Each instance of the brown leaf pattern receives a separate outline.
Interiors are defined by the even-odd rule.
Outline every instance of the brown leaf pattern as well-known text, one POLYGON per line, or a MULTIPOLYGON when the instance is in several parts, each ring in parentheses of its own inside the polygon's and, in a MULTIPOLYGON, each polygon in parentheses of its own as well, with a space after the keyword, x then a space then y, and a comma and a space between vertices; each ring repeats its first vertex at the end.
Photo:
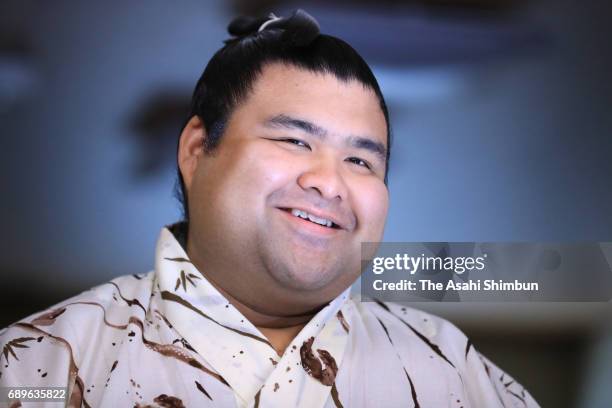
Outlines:
POLYGON ((349 333, 350 328, 341 310, 340 309, 337 313, 337 317, 340 322, 342 327, 346 332, 347 333, 349 333))
POLYGON ((31 323, 35 325, 43 326, 47 326, 51 325, 55 323, 56 318, 63 314, 67 310, 64 308, 60 308, 41 315, 34 319, 31 323))
POLYGON ((19 360, 14 350, 16 348, 29 348, 29 346, 22 343, 34 340, 36 339, 32 337, 19 337, 21 338, 16 338, 10 341, 3 346, 3 350, 2 352, 8 365, 9 361, 9 355, 13 356, 17 360, 19 360))
POLYGON ((495 406, 532 408, 539 406, 521 385, 481 355, 467 338, 442 319, 430 317, 436 330, 430 331, 422 323, 422 313, 390 304, 358 303, 340 295, 315 315, 284 353, 278 355, 270 342, 226 299, 221 296, 191 262, 168 230, 163 229, 156 257, 157 270, 151 273, 126 275, 86 292, 0 331, 0 386, 15 385, 15 378, 32 386, 63 384, 70 390, 67 407, 125 406, 146 408, 198 406, 213 407, 234 406, 237 399, 249 407, 290 406, 340 408, 347 406, 380 406, 380 401, 368 400, 369 395, 384 395, 390 384, 398 388, 386 405, 416 407, 451 406, 455 408, 468 405, 468 389, 495 406), (432 375, 439 379, 432 383, 432 375))
POLYGON ((301 364, 305 371, 311 376, 323 384, 323 385, 330 386, 334 383, 338 368, 334 359, 328 351, 319 349, 317 351, 320 357, 320 359, 315 356, 312 348, 315 337, 311 337, 303 343, 300 349, 301 364))
POLYGON ((174 289, 176 292, 181 285, 183 289, 186 293, 187 289, 187 283, 191 284, 194 288, 195 287, 197 286, 193 279, 201 279, 201 278, 194 274, 190 273, 186 274, 184 270, 180 270, 180 274, 178 278, 177 277, 176 284, 174 289))

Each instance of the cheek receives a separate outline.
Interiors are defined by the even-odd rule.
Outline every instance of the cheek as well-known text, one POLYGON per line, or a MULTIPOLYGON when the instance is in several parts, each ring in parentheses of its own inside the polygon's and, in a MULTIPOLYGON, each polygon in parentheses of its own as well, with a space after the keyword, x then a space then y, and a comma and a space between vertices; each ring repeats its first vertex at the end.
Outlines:
POLYGON ((232 168, 225 177, 233 181, 226 186, 228 190, 234 191, 238 197, 246 202, 265 200, 268 194, 286 185, 296 171, 297 164, 280 149, 271 148, 266 141, 255 140, 249 143, 243 143, 232 155, 227 157, 225 168, 232 168))
POLYGON ((367 235, 366 240, 377 241, 381 239, 387 215, 389 199, 388 190, 384 183, 378 179, 371 179, 373 180, 361 181, 358 183, 354 183, 354 187, 351 189, 354 208, 360 224, 360 228, 363 234, 367 235))
POLYGON ((253 158, 253 167, 251 170, 253 174, 257 175, 258 181, 261 185, 258 191, 264 191, 269 192, 285 186, 292 180, 296 180, 296 173, 299 166, 298 162, 292 159, 286 152, 278 151, 271 149, 262 149, 257 157, 253 158))

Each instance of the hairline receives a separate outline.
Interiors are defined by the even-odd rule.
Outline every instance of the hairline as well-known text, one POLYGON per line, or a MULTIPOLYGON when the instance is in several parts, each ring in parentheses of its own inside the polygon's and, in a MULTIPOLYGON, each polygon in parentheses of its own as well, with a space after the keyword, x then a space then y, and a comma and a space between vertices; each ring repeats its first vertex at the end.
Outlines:
MULTIPOLYGON (((388 152, 386 160, 390 154, 390 142, 391 132, 389 118, 385 116, 380 99, 375 90, 371 85, 366 83, 355 76, 344 78, 337 75, 331 70, 324 68, 320 70, 302 66, 291 61, 287 61, 280 59, 272 59, 264 62, 254 70, 254 74, 252 79, 246 88, 246 92, 241 96, 240 100, 235 100, 233 105, 231 111, 227 112, 225 117, 217 120, 218 123, 210 123, 211 128, 219 132, 216 139, 219 143, 215 146, 209 149, 205 148, 205 152, 212 153, 222 141, 227 126, 235 111, 248 101, 253 94, 257 82, 260 81, 263 74, 267 67, 277 65, 292 68, 322 76, 331 76, 344 84, 357 83, 361 85, 364 89, 373 93, 379 103, 378 107, 380 111, 385 119, 386 131, 386 148, 388 152), (223 122, 221 127, 218 122, 223 122)), ((199 119, 204 120, 196 113, 190 116, 198 116, 199 119)), ((379 91, 382 97, 382 91, 379 91)), ((386 170, 385 177, 388 174, 386 170)))

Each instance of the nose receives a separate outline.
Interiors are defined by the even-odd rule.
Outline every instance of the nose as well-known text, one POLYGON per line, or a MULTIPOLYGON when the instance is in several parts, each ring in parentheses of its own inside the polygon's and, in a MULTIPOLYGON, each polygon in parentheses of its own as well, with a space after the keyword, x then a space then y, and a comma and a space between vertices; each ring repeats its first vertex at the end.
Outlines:
POLYGON ((316 192, 323 198, 330 200, 337 200, 341 201, 346 200, 348 192, 348 188, 342 175, 340 166, 331 158, 321 158, 308 164, 308 168, 303 171, 298 178, 298 183, 302 189, 307 191, 311 190, 316 192))

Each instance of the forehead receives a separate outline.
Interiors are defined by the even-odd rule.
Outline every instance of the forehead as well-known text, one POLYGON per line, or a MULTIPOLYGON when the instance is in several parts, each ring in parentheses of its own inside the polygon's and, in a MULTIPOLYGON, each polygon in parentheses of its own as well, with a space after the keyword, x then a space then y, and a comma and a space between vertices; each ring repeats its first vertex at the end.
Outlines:
POLYGON ((386 145, 387 125, 376 94, 357 80, 343 81, 330 74, 313 72, 293 66, 275 63, 264 66, 260 75, 254 83, 250 93, 235 113, 240 112, 240 116, 249 121, 264 121, 278 114, 294 115, 317 124, 333 133, 344 134, 370 134, 386 145))

